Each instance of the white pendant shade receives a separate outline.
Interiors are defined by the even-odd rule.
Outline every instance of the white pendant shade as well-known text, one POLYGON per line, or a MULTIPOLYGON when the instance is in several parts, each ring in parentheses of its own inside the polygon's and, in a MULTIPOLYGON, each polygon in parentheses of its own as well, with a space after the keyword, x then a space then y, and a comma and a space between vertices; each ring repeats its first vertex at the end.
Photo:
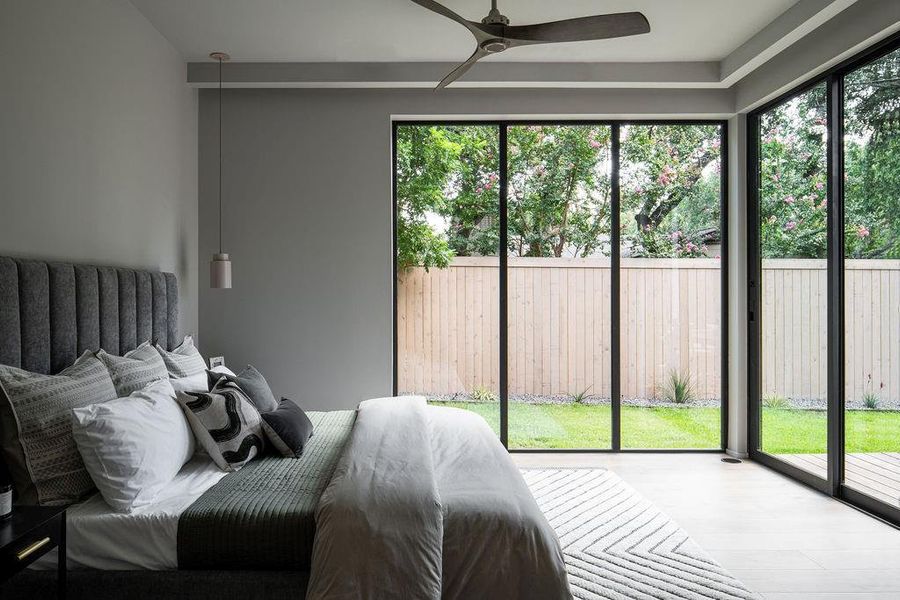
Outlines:
POLYGON ((229 254, 222 252, 222 63, 230 58, 225 52, 212 52, 209 57, 218 61, 218 184, 218 218, 219 252, 214 254, 210 266, 210 287, 216 289, 230 289, 232 285, 232 272, 229 254))
POLYGON ((224 253, 213 254, 213 259, 210 264, 210 284, 212 288, 223 289, 230 289, 232 286, 232 267, 229 254, 224 253))

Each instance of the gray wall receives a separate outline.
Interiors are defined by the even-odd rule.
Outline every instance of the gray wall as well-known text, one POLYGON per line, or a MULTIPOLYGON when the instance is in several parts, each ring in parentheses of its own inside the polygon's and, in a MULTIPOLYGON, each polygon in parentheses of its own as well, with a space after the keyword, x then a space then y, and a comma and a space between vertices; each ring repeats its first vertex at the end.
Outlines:
MULTIPOLYGON (((275 393, 290 396, 313 408, 350 408, 363 399, 391 393, 392 328, 391 167, 391 115, 570 116, 684 115, 721 116, 729 113, 734 101, 729 91, 701 90, 450 90, 437 94, 429 90, 243 90, 226 90, 224 102, 224 250, 233 254, 234 289, 212 291, 203 280, 200 286, 200 331, 205 352, 225 355, 227 363, 239 367, 251 361, 269 378, 275 393)), ((217 168, 216 91, 202 90, 200 106, 200 248, 202 270, 217 246, 217 168)))
POLYGON ((0 254, 4 255, 158 269, 175 272, 180 278, 182 331, 197 331, 197 92, 186 85, 184 60, 127 0, 14 0, 4 1, 0 23, 0 205, 0 254))

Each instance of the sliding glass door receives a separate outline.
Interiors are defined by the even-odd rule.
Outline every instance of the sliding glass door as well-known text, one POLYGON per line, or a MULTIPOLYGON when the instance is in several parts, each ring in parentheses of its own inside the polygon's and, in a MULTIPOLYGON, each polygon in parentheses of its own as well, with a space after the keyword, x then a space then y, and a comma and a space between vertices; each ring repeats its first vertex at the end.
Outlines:
POLYGON ((895 51, 849 72, 843 80, 844 252, 844 411, 845 435, 843 480, 845 487, 900 510, 900 49, 895 51))
POLYGON ((900 37, 894 37, 800 88, 750 114, 750 294, 750 441, 752 457, 827 492, 900 524, 900 170, 900 37))
POLYGON ((533 122, 449 123, 395 122, 395 391, 400 394, 422 394, 433 404, 475 411, 485 418, 511 450, 584 450, 720 450, 723 445, 724 368, 723 240, 723 124, 719 122, 533 122))
POLYGON ((827 173, 826 86, 822 83, 766 111, 760 116, 759 185, 759 250, 761 258, 761 303, 759 307, 761 400, 760 449, 822 479, 827 479, 827 309, 827 212, 826 189, 827 173))

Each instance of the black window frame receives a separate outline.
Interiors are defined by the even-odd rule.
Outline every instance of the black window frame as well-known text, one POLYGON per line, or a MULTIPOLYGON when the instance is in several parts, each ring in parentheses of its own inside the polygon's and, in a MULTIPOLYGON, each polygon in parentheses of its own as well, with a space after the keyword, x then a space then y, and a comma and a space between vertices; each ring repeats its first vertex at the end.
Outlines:
POLYGON ((900 510, 844 485, 844 380, 845 376, 844 271, 844 78, 857 69, 900 49, 900 33, 896 33, 755 108, 747 114, 747 249, 748 413, 748 452, 751 459, 817 490, 896 526, 900 526, 900 510), (826 127, 828 133, 826 190, 827 212, 827 376, 827 479, 787 463, 761 450, 761 335, 759 311, 762 304, 760 239, 759 232, 760 179, 760 120, 762 115, 824 83, 827 107, 826 127))
POLYGON ((499 132, 499 189, 500 197, 499 284, 500 306, 499 316, 500 398, 500 440, 510 453, 649 453, 671 454, 686 453, 719 453, 726 452, 729 432, 728 371, 729 314, 728 261, 729 162, 728 145, 728 121, 724 119, 495 119, 405 119, 395 115, 391 121, 391 179, 392 243, 391 252, 392 294, 392 394, 398 395, 399 372, 397 266, 397 131, 401 126, 484 126, 497 127, 499 132), (569 448, 561 449, 539 448, 508 448, 508 279, 507 266, 508 258, 507 193, 508 189, 507 136, 509 126, 605 126, 611 129, 611 353, 611 448, 569 448), (659 126, 719 126, 720 156, 720 214, 721 250, 720 254, 721 318, 721 354, 720 443, 718 448, 621 448, 621 434, 620 285, 620 167, 621 127, 630 125, 659 126))

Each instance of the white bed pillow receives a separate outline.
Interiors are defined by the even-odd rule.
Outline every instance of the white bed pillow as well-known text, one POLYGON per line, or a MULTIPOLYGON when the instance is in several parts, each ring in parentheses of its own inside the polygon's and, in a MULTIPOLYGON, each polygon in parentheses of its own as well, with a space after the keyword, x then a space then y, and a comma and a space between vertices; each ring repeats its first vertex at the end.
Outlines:
POLYGON ((156 349, 164 361, 169 374, 172 378, 182 378, 206 372, 206 364, 204 359, 195 346, 192 336, 187 335, 179 346, 171 351, 168 351, 158 344, 154 344, 156 349))
POLYGON ((194 453, 195 445, 194 436, 176 399, 175 392, 170 382, 164 379, 154 382, 126 397, 73 410, 73 437, 89 474, 105 500, 115 511, 126 512, 152 503, 157 495, 168 485, 194 453))
POLYGON ((208 392, 208 377, 205 372, 185 377, 171 378, 169 380, 176 394, 183 392, 208 392))
MULTIPOLYGON (((209 378, 205 370, 194 375, 176 378, 171 378, 170 381, 176 393, 187 392, 209 392, 209 378)), ((236 375, 224 365, 220 365, 209 370, 213 372, 225 374, 232 376, 236 375)))

